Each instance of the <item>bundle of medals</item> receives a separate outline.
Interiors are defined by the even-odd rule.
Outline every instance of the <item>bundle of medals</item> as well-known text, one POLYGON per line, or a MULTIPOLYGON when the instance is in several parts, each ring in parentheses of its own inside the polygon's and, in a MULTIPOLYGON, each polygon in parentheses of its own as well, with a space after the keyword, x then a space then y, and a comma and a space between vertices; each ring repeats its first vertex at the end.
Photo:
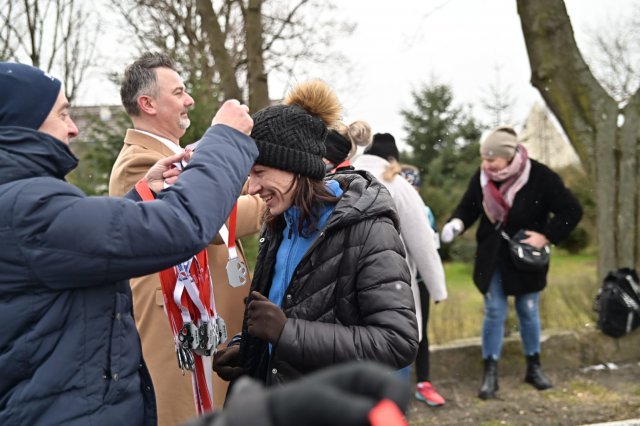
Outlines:
MULTIPOLYGON (((174 334, 179 369, 195 371, 194 354, 201 356, 209 356, 213 355, 218 344, 226 342, 227 336, 225 321, 216 314, 210 276, 208 269, 207 254, 205 249, 197 255, 185 262, 174 267, 172 273, 166 278, 161 278, 163 289, 163 295, 172 294, 173 300, 165 300, 165 306, 170 308, 171 312, 167 311, 174 334), (207 297, 208 292, 210 306, 206 303, 207 297), (181 321, 178 321, 178 312, 175 308, 179 308, 179 316, 181 321), (200 284, 205 283, 205 288, 200 284), (173 287, 169 284, 173 282, 173 287)), ((162 271, 161 276, 166 272, 162 271)))
POLYGON ((208 265, 208 257, 205 249, 187 261, 160 272, 160 277, 165 308, 173 334, 178 366, 181 370, 191 372, 194 395, 198 416, 213 409, 211 379, 211 372, 209 368, 205 368, 202 357, 213 355, 218 344, 223 343, 226 339, 226 329, 223 319, 217 315, 216 311, 208 265))
MULTIPOLYGON (((171 268, 161 271, 160 276, 165 309, 169 320, 174 338, 178 367, 191 373, 198 416, 213 409, 211 379, 211 369, 204 366, 202 357, 214 355, 218 345, 225 342, 228 337, 224 320, 217 315, 209 266, 207 250, 205 249, 188 260, 171 268)), ((229 261, 227 268, 230 284, 235 287, 247 282, 246 266, 240 261, 235 248, 235 218, 238 207, 234 207, 230 219, 230 233, 224 225, 220 232, 229 248, 229 261)), ((146 180, 142 179, 134 187, 143 200, 147 201, 155 199, 147 184, 146 180)))

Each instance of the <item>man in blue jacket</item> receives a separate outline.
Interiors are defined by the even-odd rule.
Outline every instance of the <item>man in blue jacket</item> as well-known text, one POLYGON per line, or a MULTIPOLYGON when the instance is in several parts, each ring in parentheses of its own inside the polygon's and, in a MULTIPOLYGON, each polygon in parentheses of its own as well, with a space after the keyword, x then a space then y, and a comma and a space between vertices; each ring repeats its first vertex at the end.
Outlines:
POLYGON ((257 155, 256 145, 248 136, 253 124, 246 107, 235 101, 227 101, 216 114, 197 151, 175 185, 163 191, 163 179, 175 181, 175 172, 170 170, 171 163, 180 160, 181 156, 170 157, 157 163, 146 176, 151 188, 157 192, 157 201, 143 203, 124 198, 89 197, 63 179, 78 163, 68 146, 69 140, 77 134, 60 81, 33 67, 0 61, 0 250, 0 424, 59 425, 143 425, 156 423, 156 408, 152 386, 141 353, 140 342, 134 323, 128 278, 152 273, 184 261, 208 245, 229 214, 257 155), (166 228, 166 233, 153 233, 148 230, 166 228))

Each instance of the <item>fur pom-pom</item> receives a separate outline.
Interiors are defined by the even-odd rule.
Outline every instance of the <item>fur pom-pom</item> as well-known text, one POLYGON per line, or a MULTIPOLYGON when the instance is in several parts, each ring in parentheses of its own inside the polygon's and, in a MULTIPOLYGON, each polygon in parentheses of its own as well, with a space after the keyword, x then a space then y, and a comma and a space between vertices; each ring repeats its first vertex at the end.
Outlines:
POLYGON ((291 89, 283 103, 286 105, 298 105, 313 115, 321 119, 327 127, 332 127, 341 119, 341 106, 337 96, 329 86, 324 82, 320 80, 312 80, 298 85, 291 89))

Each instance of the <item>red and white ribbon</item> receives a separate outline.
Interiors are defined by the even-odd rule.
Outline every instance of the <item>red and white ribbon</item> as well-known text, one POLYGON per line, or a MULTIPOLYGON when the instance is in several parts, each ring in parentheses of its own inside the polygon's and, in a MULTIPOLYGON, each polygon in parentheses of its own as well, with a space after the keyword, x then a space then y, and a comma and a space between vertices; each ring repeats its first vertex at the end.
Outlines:
POLYGON ((234 288, 246 284, 248 279, 248 271, 245 263, 239 257, 236 247, 236 240, 237 204, 236 204, 231 213, 229 219, 229 228, 223 225, 219 232, 220 235, 228 249, 229 257, 228 262, 226 267, 229 284, 234 288))
MULTIPOLYGON (((204 357, 213 355, 218 344, 226 341, 226 327, 222 318, 217 315, 213 291, 213 285, 210 272, 207 252, 205 248, 189 260, 160 272, 160 277, 165 310, 172 330, 179 368, 192 372, 193 391, 197 414, 200 415, 213 410, 212 372, 210 368, 205 368, 204 357)), ((144 201, 151 201, 155 199, 144 178, 135 185, 136 190, 144 201)))

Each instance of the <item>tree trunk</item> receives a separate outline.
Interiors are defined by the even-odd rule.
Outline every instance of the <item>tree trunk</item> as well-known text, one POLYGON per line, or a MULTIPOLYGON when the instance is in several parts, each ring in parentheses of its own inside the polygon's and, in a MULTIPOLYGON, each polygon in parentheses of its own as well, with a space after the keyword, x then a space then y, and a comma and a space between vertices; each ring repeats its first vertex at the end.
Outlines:
POLYGON ((563 0, 516 0, 532 72, 531 82, 539 91, 550 109, 559 121, 588 173, 596 192, 597 216, 598 272, 601 279, 610 269, 626 266, 639 267, 638 248, 640 244, 639 225, 640 201, 638 195, 639 179, 638 170, 640 94, 636 93, 627 106, 621 109, 596 80, 583 59, 577 47, 568 15, 563 0))
POLYGON ((236 99, 244 103, 243 95, 237 80, 233 61, 225 46, 225 42, 226 38, 223 33, 211 0, 197 0, 196 5, 197 12, 202 21, 202 26, 210 45, 216 68, 220 76, 220 81, 223 93, 227 99, 236 99))
POLYGON ((251 112, 257 111, 269 105, 268 82, 264 67, 263 24, 262 26, 262 0, 249 0, 247 8, 245 12, 245 23, 246 45, 248 64, 249 107, 251 112))

